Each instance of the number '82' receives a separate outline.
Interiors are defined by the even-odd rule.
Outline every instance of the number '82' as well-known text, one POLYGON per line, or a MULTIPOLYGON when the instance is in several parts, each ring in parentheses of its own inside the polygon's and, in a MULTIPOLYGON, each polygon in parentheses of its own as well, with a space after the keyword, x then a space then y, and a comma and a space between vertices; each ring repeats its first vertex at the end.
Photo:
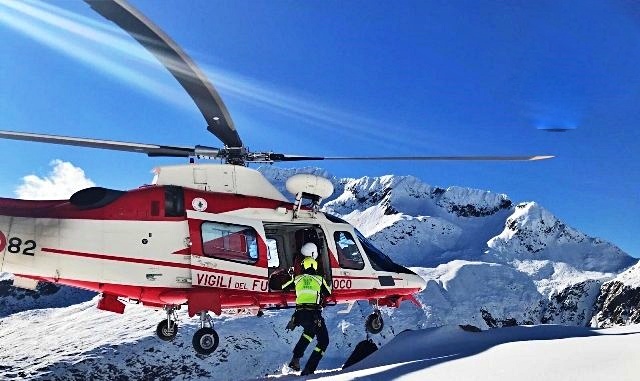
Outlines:
POLYGON ((25 255, 34 256, 37 245, 34 240, 27 240, 23 242, 20 238, 16 237, 12 237, 7 239, 6 243, 7 251, 14 254, 21 254, 25 255))

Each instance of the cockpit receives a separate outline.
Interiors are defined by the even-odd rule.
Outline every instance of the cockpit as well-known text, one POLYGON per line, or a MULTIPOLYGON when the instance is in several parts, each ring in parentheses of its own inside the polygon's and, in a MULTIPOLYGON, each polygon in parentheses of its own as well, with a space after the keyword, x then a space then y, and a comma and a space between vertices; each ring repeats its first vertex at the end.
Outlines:
MULTIPOLYGON (((374 270, 381 271, 386 271, 398 273, 415 274, 414 272, 394 262, 384 253, 373 245, 373 243, 354 227, 353 229, 356 235, 356 237, 368 258, 374 270)), ((336 236, 336 244, 339 258, 342 250, 344 255, 344 250, 343 241, 346 245, 350 239, 339 240, 336 236)), ((325 213, 325 215, 331 222, 338 223, 349 224, 344 220, 331 214, 325 213)), ((357 252, 357 247, 355 247, 355 242, 352 246, 347 245, 345 246, 355 248, 355 254, 357 252)), ((360 263, 362 260, 360 257, 360 263)), ((355 266, 354 269, 358 269, 355 266)), ((358 268, 362 269, 363 267, 358 268)))

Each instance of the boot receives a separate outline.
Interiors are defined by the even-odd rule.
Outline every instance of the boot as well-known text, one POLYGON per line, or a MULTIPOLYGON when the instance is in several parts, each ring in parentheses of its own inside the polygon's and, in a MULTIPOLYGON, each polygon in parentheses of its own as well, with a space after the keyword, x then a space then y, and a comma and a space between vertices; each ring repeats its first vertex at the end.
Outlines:
POLYGON ((293 369, 295 371, 300 371, 300 358, 294 357, 293 357, 289 364, 288 363, 289 368, 293 369))
POLYGON ((303 371, 302 371, 301 375, 309 375, 314 374, 319 362, 322 358, 322 354, 318 351, 314 351, 310 356, 303 371))

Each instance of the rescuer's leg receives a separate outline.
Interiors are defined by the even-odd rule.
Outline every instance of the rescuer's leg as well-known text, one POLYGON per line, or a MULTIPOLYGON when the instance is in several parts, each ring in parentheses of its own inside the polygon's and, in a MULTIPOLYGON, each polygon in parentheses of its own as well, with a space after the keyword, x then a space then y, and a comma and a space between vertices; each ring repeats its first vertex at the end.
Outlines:
POLYGON ((317 332, 317 345, 314 350, 309 359, 304 369, 301 374, 304 375, 313 374, 315 371, 328 346, 329 342, 329 338, 327 328, 324 319, 319 315, 315 323, 317 327, 316 334, 317 332))
POLYGON ((314 320, 312 316, 306 311, 298 311, 296 318, 300 318, 299 323, 304 329, 304 330, 299 340, 295 346, 293 350, 293 356, 291 362, 289 363, 289 367, 299 372, 300 368, 300 359, 304 356, 304 352, 315 335, 315 331, 314 320))
POLYGON ((289 364, 290 368, 296 370, 300 370, 300 365, 299 361, 304 355, 304 353, 309 344, 313 339, 313 332, 305 330, 301 336, 293 351, 293 357, 291 363, 289 364))

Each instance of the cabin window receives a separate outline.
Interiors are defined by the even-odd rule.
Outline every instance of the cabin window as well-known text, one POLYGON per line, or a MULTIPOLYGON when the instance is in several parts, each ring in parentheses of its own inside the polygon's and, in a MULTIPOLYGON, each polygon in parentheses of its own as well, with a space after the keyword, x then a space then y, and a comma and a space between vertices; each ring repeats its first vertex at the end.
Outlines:
POLYGON ((278 248, 277 240, 275 239, 267 238, 266 241, 268 251, 267 252, 268 264, 268 268, 278 268, 280 265, 279 255, 278 248))
POLYGON ((203 254, 208 257, 251 264, 257 263, 258 255, 257 234, 252 227, 211 222, 203 222, 201 229, 203 244, 203 254))
POLYGON ((336 245, 338 260, 340 267, 346 269, 362 270, 364 267, 364 261, 355 241, 351 233, 344 231, 338 231, 334 233, 334 238, 336 245))

